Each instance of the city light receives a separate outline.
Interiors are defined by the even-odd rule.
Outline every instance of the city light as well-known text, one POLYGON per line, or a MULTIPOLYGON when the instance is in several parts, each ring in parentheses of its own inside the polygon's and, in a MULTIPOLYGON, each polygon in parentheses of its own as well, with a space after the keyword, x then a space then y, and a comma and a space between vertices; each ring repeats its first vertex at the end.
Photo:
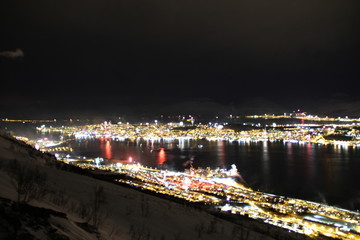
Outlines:
MULTIPOLYGON (((95 170, 111 171, 118 175, 113 181, 131 186, 139 190, 151 191, 157 194, 169 196, 190 202, 204 204, 228 213, 245 216, 295 232, 314 237, 320 235, 344 239, 353 239, 360 238, 360 214, 358 213, 318 203, 260 192, 238 183, 235 179, 241 177, 233 164, 229 170, 223 169, 196 169, 192 167, 184 172, 178 172, 150 168, 140 165, 132 156, 128 156, 128 160, 107 165, 103 158, 87 159, 71 159, 68 154, 62 161, 90 171, 95 170)), ((184 123, 161 123, 155 120, 153 123, 139 124, 122 123, 114 124, 107 122, 99 124, 53 127, 40 126, 37 130, 45 133, 58 132, 62 137, 60 141, 52 141, 45 139, 34 141, 24 138, 18 137, 18 139, 39 147, 40 150, 50 152, 69 152, 73 149, 63 145, 67 139, 99 139, 103 155, 108 159, 112 158, 110 141, 121 141, 126 140, 137 141, 141 139, 153 142, 178 139, 179 143, 179 149, 183 148, 184 140, 199 139, 214 141, 221 145, 224 141, 253 142, 266 142, 280 141, 284 143, 311 144, 332 144, 336 147, 355 147, 360 146, 360 130, 352 124, 345 123, 321 124, 279 124, 275 123, 259 128, 252 128, 248 130, 235 130, 218 123, 184 125, 184 123)), ((158 164, 162 165, 166 160, 166 150, 160 146, 158 154, 158 164)), ((266 118, 288 117, 287 115, 275 116, 266 114, 266 118)), ((255 116, 259 118, 264 116, 255 116)))
POLYGON ((266 125, 262 128, 256 128, 249 130, 236 131, 223 125, 217 124, 193 124, 192 128, 188 128, 180 123, 178 124, 165 124, 157 122, 152 124, 115 124, 107 123, 90 125, 72 126, 50 127, 42 126, 36 129, 42 132, 58 132, 64 136, 82 139, 88 138, 107 139, 122 141, 127 139, 132 140, 141 139, 154 141, 179 139, 179 140, 188 139, 205 139, 211 141, 236 141, 240 142, 259 141, 279 141, 297 143, 331 144, 349 147, 356 147, 360 146, 360 129, 351 124, 282 124, 284 125, 274 123, 268 126, 266 125))
POLYGON ((112 171, 119 175, 114 177, 114 181, 123 184, 131 186, 139 190, 150 191, 160 195, 164 195, 194 203, 200 203, 218 209, 223 212, 245 216, 298 233, 310 236, 315 238, 320 235, 336 238, 347 239, 355 239, 360 238, 360 213, 354 212, 318 203, 255 191, 236 182, 232 177, 237 166, 232 166, 232 169, 228 171, 221 169, 212 170, 208 169, 191 169, 185 172, 178 172, 148 168, 137 163, 131 164, 102 165, 87 163, 79 163, 75 162, 70 163, 89 171, 96 170, 112 171))

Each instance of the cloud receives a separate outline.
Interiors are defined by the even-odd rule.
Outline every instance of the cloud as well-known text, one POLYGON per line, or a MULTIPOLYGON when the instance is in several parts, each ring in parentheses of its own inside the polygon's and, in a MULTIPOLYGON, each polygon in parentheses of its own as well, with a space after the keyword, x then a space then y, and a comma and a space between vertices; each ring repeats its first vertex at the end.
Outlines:
POLYGON ((6 51, 0 52, 0 57, 10 58, 13 59, 17 58, 24 57, 24 54, 22 50, 21 49, 17 49, 14 51, 6 51))

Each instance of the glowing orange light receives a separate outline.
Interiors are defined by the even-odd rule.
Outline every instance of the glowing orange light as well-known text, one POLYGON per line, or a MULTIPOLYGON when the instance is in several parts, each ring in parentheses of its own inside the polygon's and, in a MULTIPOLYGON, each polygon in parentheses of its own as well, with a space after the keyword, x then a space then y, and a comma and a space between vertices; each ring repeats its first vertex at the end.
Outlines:
POLYGON ((224 141, 218 141, 217 146, 217 153, 218 161, 220 165, 221 166, 225 166, 226 162, 225 149, 225 145, 224 141))
POLYGON ((102 153, 102 157, 108 159, 112 159, 113 156, 112 151, 112 147, 110 141, 108 140, 105 141, 104 138, 100 138, 100 148, 102 153))
POLYGON ((112 148, 110 142, 111 141, 106 141, 105 148, 105 156, 107 159, 111 159, 112 157, 112 148))
POLYGON ((158 154, 158 159, 157 163, 160 165, 162 165, 166 160, 166 154, 164 150, 164 148, 160 148, 160 150, 158 154))

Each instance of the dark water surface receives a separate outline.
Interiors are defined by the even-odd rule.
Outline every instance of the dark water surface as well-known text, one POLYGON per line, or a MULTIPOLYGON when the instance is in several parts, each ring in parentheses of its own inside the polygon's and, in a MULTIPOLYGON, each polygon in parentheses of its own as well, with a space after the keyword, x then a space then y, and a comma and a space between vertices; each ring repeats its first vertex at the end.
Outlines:
POLYGON ((320 145, 308 143, 304 144, 276 142, 238 142, 195 140, 151 141, 140 140, 136 141, 118 141, 102 139, 98 140, 75 140, 70 143, 75 150, 75 154, 90 157, 101 156, 109 162, 131 159, 144 165, 182 171, 192 164, 194 167, 227 168, 235 164, 243 178, 250 187, 272 193, 343 206, 352 209, 359 209, 360 188, 358 175, 360 168, 360 148, 320 145))

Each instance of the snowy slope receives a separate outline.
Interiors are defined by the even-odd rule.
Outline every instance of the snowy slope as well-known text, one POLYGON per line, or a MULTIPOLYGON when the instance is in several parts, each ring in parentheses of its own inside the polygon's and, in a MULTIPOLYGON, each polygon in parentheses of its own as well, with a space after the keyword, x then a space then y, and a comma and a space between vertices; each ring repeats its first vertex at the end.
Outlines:
MULTIPOLYGON (((95 186, 103 186, 107 203, 102 205, 100 216, 99 232, 107 239, 159 239, 163 240, 214 239, 274 239, 232 223, 213 216, 206 212, 137 191, 108 182, 97 180, 93 178, 58 169, 45 163, 51 162, 51 157, 34 152, 35 150, 11 140, 8 136, 0 133, 0 158, 1 162, 0 175, 1 182, 0 187, 0 197, 15 200, 17 195, 5 168, 7 163, 16 159, 23 164, 37 165, 41 171, 47 173, 47 188, 49 193, 41 199, 30 201, 31 205, 47 208, 66 213, 70 221, 54 217, 50 219, 51 223, 61 229, 68 229, 62 233, 72 239, 79 239, 87 234, 80 231, 71 221, 83 222, 89 219, 86 212, 92 205, 95 186)), ((82 239, 92 239, 86 236, 82 239)))
POLYGON ((97 240, 100 235, 93 229, 89 225, 75 222, 68 219, 64 213, 42 208, 35 207, 25 204, 18 205, 16 203, 6 199, 0 198, 0 239, 43 239, 50 239, 48 240, 60 239, 97 240))

